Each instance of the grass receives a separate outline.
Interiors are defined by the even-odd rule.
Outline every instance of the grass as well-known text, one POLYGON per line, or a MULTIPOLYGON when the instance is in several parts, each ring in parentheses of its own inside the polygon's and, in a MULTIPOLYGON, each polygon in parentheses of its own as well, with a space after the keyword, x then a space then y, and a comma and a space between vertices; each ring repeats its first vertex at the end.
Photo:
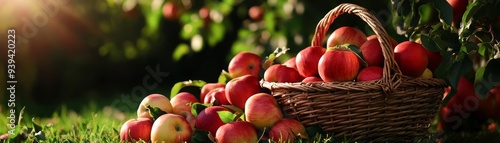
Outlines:
MULTIPOLYGON (((0 140, 0 142, 58 142, 62 143, 85 142, 93 143, 110 142, 120 142, 119 137, 119 131, 121 126, 126 120, 136 117, 135 113, 126 113, 109 106, 99 106, 91 102, 78 113, 70 109, 63 105, 49 117, 38 117, 33 113, 22 113, 21 123, 16 126, 16 133, 19 136, 11 136, 6 140, 0 140)), ((487 138, 483 141, 496 141, 500 140, 500 136, 498 126, 495 133, 490 133, 482 126, 483 130, 471 132, 463 131, 448 131, 444 133, 431 135, 428 139, 418 140, 414 142, 422 142, 435 141, 436 137, 442 137, 450 142, 477 141, 482 138, 487 138)), ((320 143, 345 142, 349 142, 349 138, 338 139, 327 136, 325 137, 317 136, 307 140, 298 140, 299 143, 311 142, 320 143)), ((4 125, 8 124, 8 112, 3 112, 0 116, 0 124, 4 125)), ((7 133, 10 128, 0 128, 0 134, 7 133)))

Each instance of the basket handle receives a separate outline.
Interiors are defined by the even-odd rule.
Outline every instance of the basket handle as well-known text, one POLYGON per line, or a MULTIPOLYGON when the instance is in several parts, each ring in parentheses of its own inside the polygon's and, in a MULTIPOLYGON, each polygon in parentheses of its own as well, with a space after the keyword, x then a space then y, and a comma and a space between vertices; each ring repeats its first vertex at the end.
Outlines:
POLYGON ((384 58, 383 76, 380 81, 382 85, 384 92, 389 93, 398 87, 402 82, 402 75, 400 69, 395 61, 393 52, 388 35, 384 28, 377 18, 366 9, 357 5, 348 3, 343 3, 336 7, 330 11, 321 19, 317 25, 316 30, 314 36, 312 40, 311 46, 321 46, 329 27, 339 15, 347 13, 348 14, 355 14, 368 24, 374 31, 377 36, 382 49, 382 51, 384 58))

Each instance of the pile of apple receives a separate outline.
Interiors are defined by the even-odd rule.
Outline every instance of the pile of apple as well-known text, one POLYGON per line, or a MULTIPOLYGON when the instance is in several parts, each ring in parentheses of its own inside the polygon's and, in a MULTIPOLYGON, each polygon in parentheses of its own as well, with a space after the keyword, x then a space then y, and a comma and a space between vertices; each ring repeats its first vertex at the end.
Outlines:
POLYGON ((126 121, 122 126, 120 132, 120 139, 125 142, 132 142, 142 140, 146 142, 168 142, 176 143, 192 141, 196 131, 200 131, 209 132, 205 135, 213 142, 226 143, 232 142, 237 143, 247 142, 252 143, 258 142, 259 139, 269 139, 278 142, 285 142, 295 140, 299 138, 306 139, 308 138, 305 127, 298 121, 294 119, 284 117, 278 104, 274 97, 268 93, 265 93, 260 84, 259 72, 262 71, 261 57, 253 53, 247 52, 242 52, 233 57, 228 68, 228 72, 223 71, 228 78, 228 82, 207 83, 200 86, 199 100, 193 93, 185 92, 181 92, 176 94, 170 99, 161 94, 152 94, 145 97, 140 104, 137 111, 137 118, 126 121))
MULTIPOLYGON (((296 56, 291 58, 282 64, 276 64, 272 65, 265 71, 264 80, 271 82, 330 82, 335 81, 339 82, 354 81, 362 82, 380 79, 383 73, 384 59, 381 47, 376 35, 367 37, 362 31, 352 27, 346 26, 336 29, 329 37, 327 43, 327 48, 316 46, 309 46, 299 52, 296 56)), ((428 79, 433 77, 433 73, 439 65, 442 58, 439 52, 434 52, 425 48, 419 43, 412 41, 406 41, 398 43, 390 37, 391 43, 394 53, 394 57, 403 75, 428 79)))

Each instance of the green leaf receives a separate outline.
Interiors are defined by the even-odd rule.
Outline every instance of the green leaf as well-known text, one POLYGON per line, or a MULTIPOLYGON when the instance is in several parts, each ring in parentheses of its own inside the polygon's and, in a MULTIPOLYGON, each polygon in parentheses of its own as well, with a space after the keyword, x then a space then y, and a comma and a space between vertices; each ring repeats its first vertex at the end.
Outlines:
POLYGON ((452 58, 452 57, 454 53, 451 51, 446 51, 441 55, 443 56, 442 60, 440 64, 435 71, 434 74, 437 78, 443 79, 447 79, 448 78, 448 74, 453 63, 452 58))
POLYGON ((284 54, 286 54, 287 51, 291 49, 284 47, 279 47, 275 49, 271 54, 266 57, 266 59, 263 64, 262 67, 264 70, 273 65, 274 64, 274 60, 284 54))
POLYGON ((162 115, 166 114, 168 113, 164 111, 157 107, 153 107, 149 105, 146 106, 148 110, 150 115, 153 119, 154 120, 155 120, 162 115))
POLYGON ((489 53, 486 51, 490 51, 488 50, 494 48, 489 44, 484 43, 480 43, 479 45, 478 43, 478 52, 481 56, 486 57, 490 57, 486 54, 489 53))
POLYGON ((213 47, 214 46, 224 38, 225 32, 226 31, 224 26, 223 23, 212 23, 210 26, 210 31, 209 35, 208 40, 209 45, 213 47))
MULTIPOLYGON (((475 1, 467 5, 466 11, 464 13, 462 17, 462 22, 460 23, 468 23, 472 18, 475 14, 475 13, 479 11, 483 5, 481 1, 475 1)), ((463 29, 463 26, 462 27, 463 29)))
POLYGON ((191 143, 211 143, 209 136, 209 132, 208 131, 195 129, 195 130, 192 136, 191 137, 191 143))
POLYGON ((194 116, 198 116, 198 114, 204 110, 206 108, 211 106, 211 104, 194 103, 189 103, 189 106, 191 106, 191 111, 194 116))
POLYGON ((266 27, 266 31, 272 34, 273 32, 274 34, 275 29, 275 25, 276 21, 275 16, 273 12, 266 12, 264 16, 264 21, 266 26, 264 27, 266 27))
POLYGON ((358 47, 354 45, 348 44, 343 45, 346 46, 350 49, 350 50, 354 52, 355 54, 360 60, 362 62, 364 67, 367 67, 368 65, 368 64, 364 58, 362 57, 364 57, 362 53, 358 47))
POLYGON ((32 124, 34 129, 34 132, 37 132, 42 131, 43 128, 37 124, 35 123, 35 119, 33 116, 32 120, 32 124))
POLYGON ((473 64, 469 57, 468 58, 467 53, 461 53, 466 55, 462 59, 458 61, 453 64, 450 70, 449 77, 449 82, 452 89, 452 90, 457 88, 460 77, 466 73, 471 72, 469 71, 473 70, 473 64))
POLYGON ((418 12, 420 17, 419 18, 419 24, 426 24, 430 22, 431 22, 433 15, 434 15, 433 12, 434 9, 431 3, 428 3, 424 4, 420 6, 419 6, 418 10, 419 10, 418 12))
POLYGON ((178 62, 182 57, 190 52, 190 49, 188 45, 186 44, 179 44, 176 48, 173 53, 172 58, 175 62, 178 62))
POLYGON ((316 125, 312 126, 310 126, 306 127, 306 131, 308 135, 310 138, 315 137, 325 137, 327 133, 320 127, 322 126, 316 125))
POLYGON ((476 78, 474 83, 476 92, 481 99, 485 99, 488 92, 493 88, 500 85, 500 69, 497 68, 500 66, 500 59, 493 59, 488 61, 487 65, 483 67, 480 67, 476 72, 476 78))
POLYGON ((224 70, 222 70, 220 76, 219 74, 218 83, 222 83, 225 84, 232 79, 232 78, 228 72, 224 70))
POLYGON ((184 81, 178 82, 172 87, 170 95, 170 99, 171 99, 176 95, 177 95, 182 88, 189 86, 194 86, 199 87, 201 88, 204 84, 205 86, 206 82, 202 80, 187 80, 189 81, 184 81))
POLYGON ((420 38, 421 38, 422 45, 427 49, 433 51, 439 51, 441 50, 436 43, 436 42, 426 35, 424 34, 422 34, 420 38))
POLYGON ((451 6, 447 1, 443 0, 434 0, 432 1, 436 7, 437 11, 438 9, 440 19, 445 23, 448 25, 451 25, 453 20, 453 10, 451 6))
POLYGON ((236 116, 237 115, 229 111, 217 111, 218 114, 220 118, 224 123, 228 123, 233 122, 236 116))

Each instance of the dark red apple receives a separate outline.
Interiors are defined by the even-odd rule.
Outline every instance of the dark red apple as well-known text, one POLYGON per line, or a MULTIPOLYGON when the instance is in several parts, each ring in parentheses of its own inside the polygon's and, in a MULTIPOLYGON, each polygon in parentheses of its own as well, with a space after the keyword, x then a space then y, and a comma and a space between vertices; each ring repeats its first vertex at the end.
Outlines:
POLYGON ((333 31, 332 33, 329 37, 327 41, 327 48, 330 47, 334 47, 338 45, 350 44, 359 47, 365 42, 366 42, 367 38, 365 34, 363 32, 356 28, 348 26, 343 26, 333 31))
POLYGON ((428 57, 428 64, 427 68, 433 72, 438 68, 441 63, 442 59, 442 57, 439 51, 433 52, 435 51, 431 51, 427 49, 426 50, 426 54, 428 57))
POLYGON ((236 78, 247 74, 252 75, 258 78, 259 78, 259 73, 262 68, 261 65, 261 58, 259 55, 249 52, 240 52, 232 58, 228 66, 228 71, 230 75, 232 78, 236 78))
POLYGON ((199 114, 196 118, 195 128, 201 130, 209 131, 211 134, 215 134, 216 133, 218 128, 223 125, 225 124, 221 119, 218 113, 216 112, 221 111, 229 111, 229 110, 223 107, 219 106, 211 106, 206 108, 202 111, 199 114))
POLYGON ((328 82, 334 81, 338 81, 342 82, 347 81, 353 81, 356 77, 360 69, 360 65, 358 56, 352 51, 344 47, 338 47, 334 48, 328 48, 324 55, 319 59, 318 68, 319 74, 322 80, 328 82))
POLYGON ((304 83, 315 82, 322 82, 324 81, 320 78, 315 76, 310 76, 305 78, 301 81, 304 83))
POLYGON ((264 80, 270 82, 298 82, 302 81, 303 77, 294 69, 280 64, 275 64, 266 69, 266 70, 264 74, 264 80))
POLYGON ((297 70, 302 77, 313 76, 318 75, 318 62, 323 54, 327 51, 323 48, 318 46, 309 46, 299 52, 296 57, 296 62, 297 70))
POLYGON ((225 88, 226 85, 222 83, 206 83, 206 84, 202 86, 200 93, 200 97, 199 101, 204 101, 206 94, 212 90, 216 88, 223 87, 225 88))
POLYGON ((260 85, 259 80, 257 77, 250 75, 243 75, 243 76, 230 80, 226 85, 225 89, 226 91, 226 97, 230 104, 231 104, 241 109, 245 109, 245 104, 248 98, 253 95, 262 91, 260 85))
POLYGON ((415 42, 409 41, 404 41, 396 46, 394 50, 394 58, 398 65, 403 75, 405 75, 413 77, 418 77, 422 75, 427 67, 428 63, 428 58, 426 53, 426 49, 420 44, 415 42))
POLYGON ((295 56, 289 59, 283 63, 285 66, 293 68, 297 70, 296 61, 296 57, 295 56))
POLYGON ((214 89, 209 92, 205 97, 204 102, 205 104, 210 103, 214 103, 212 104, 218 106, 221 105, 228 105, 230 104, 226 97, 225 92, 225 87, 221 87, 214 89))
POLYGON ((356 81, 360 82, 367 81, 377 80, 382 78, 383 74, 383 69, 381 67, 375 66, 368 66, 370 67, 363 68, 359 73, 356 81))

